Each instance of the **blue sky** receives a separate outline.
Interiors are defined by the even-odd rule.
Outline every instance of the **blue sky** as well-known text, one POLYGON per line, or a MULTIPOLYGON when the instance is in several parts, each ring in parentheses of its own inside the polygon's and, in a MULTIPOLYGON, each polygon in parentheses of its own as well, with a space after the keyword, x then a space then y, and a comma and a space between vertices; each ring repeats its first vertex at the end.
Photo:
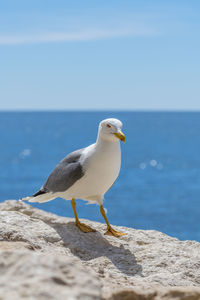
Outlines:
POLYGON ((75 0, 71 1, 63 0, 17 0, 0 1, 0 110, 61 110, 65 109, 146 110, 200 110, 200 1, 175 0, 161 1, 141 0, 137 1, 117 0, 101 1, 75 0))

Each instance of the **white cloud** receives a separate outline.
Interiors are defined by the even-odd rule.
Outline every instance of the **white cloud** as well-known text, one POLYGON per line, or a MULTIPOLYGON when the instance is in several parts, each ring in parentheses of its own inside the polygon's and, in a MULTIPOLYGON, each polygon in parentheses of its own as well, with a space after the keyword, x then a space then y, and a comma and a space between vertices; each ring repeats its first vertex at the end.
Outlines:
POLYGON ((158 34, 151 28, 146 28, 142 26, 131 29, 115 29, 110 30, 104 29, 100 30, 98 29, 73 32, 59 33, 42 33, 34 34, 32 33, 28 35, 19 34, 11 35, 0 35, 0 45, 10 45, 44 43, 67 42, 75 42, 97 40, 112 38, 128 37, 143 36, 152 36, 158 34))

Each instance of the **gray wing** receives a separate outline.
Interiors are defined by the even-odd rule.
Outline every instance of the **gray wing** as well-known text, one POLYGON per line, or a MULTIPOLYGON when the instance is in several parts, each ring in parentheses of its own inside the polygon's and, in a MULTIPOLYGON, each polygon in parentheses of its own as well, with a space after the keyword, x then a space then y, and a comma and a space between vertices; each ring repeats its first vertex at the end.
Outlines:
POLYGON ((84 175, 84 172, 79 160, 84 149, 80 149, 80 150, 75 151, 66 156, 56 167, 52 172, 43 186, 42 189, 35 194, 33 195, 36 196, 49 192, 61 192, 65 191, 69 188, 78 180, 84 175))

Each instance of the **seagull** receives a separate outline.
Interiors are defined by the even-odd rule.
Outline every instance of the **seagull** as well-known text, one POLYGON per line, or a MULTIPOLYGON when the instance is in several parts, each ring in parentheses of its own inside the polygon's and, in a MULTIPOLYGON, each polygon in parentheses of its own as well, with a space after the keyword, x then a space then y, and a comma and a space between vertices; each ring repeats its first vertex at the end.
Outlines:
POLYGON ((119 237, 126 234, 125 233, 116 231, 109 223, 103 205, 104 195, 112 186, 117 178, 118 177, 121 165, 121 155, 120 140, 125 142, 125 136, 122 132, 122 123, 120 120, 113 118, 102 120, 99 125, 97 139, 95 143, 87 147, 73 152, 69 154, 62 160, 59 163, 52 172, 40 190, 36 192, 33 196, 22 198, 23 201, 36 202, 43 203, 58 198, 62 198, 67 200, 71 200, 71 203, 75 218, 76 224, 81 231, 86 233, 95 231, 94 229, 83 223, 81 223, 77 215, 75 199, 80 199, 88 201, 90 203, 97 203, 100 207, 100 211, 107 225, 107 230, 105 234, 117 237, 119 237))

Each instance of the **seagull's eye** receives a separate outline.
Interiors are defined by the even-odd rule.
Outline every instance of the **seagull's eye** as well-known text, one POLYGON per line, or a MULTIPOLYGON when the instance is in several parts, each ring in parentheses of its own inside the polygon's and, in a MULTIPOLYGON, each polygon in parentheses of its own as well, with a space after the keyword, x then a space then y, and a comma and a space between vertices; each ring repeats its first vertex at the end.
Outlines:
POLYGON ((107 128, 111 128, 111 125, 109 124, 106 125, 107 128))

